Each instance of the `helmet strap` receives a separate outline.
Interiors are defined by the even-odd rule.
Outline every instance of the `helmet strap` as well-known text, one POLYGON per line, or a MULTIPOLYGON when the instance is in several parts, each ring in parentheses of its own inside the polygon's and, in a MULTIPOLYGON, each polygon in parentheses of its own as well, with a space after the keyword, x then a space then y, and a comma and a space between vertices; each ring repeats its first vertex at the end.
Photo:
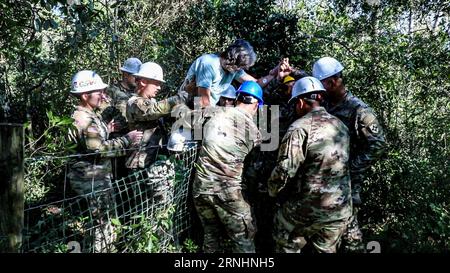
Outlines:
POLYGON ((302 98, 298 98, 300 99, 298 100, 300 104, 300 106, 298 107, 303 108, 304 104, 304 100, 302 98))
POLYGON ((245 104, 250 104, 257 103, 258 101, 257 99, 252 96, 248 95, 245 95, 239 94, 236 100, 241 102, 245 104))

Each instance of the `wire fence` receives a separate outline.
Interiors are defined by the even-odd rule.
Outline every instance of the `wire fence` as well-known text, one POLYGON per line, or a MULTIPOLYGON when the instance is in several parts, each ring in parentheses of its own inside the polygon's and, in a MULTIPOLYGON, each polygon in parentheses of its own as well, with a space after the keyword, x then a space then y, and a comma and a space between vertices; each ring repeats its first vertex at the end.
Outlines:
MULTIPOLYGON (((183 234, 187 232, 191 226, 190 212, 188 196, 191 175, 197 153, 197 147, 196 143, 192 143, 182 152, 159 157, 157 161, 148 168, 139 170, 122 178, 116 179, 106 185, 97 186, 99 181, 92 181, 92 191, 80 195, 74 194, 67 177, 69 160, 75 156, 31 158, 26 160, 26 170, 31 171, 34 163, 43 164, 56 161, 62 162, 64 179, 63 187, 50 193, 51 199, 47 198, 45 204, 29 205, 24 211, 25 223, 22 248, 22 252, 84 252, 88 253, 105 252, 180 252, 182 245, 183 234)), ((41 175, 46 176, 53 169, 47 166, 41 175)), ((60 166, 57 170, 62 171, 60 166)), ((28 202, 32 204, 37 202, 28 202)))

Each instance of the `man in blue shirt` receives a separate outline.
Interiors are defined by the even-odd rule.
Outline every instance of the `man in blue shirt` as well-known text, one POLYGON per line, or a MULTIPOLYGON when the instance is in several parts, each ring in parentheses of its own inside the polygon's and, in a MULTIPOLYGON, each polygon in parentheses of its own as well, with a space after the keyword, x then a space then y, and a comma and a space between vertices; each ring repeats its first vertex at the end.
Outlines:
POLYGON ((194 97, 199 95, 200 99, 200 106, 203 107, 216 105, 222 92, 229 87, 234 79, 241 83, 245 81, 257 81, 262 88, 273 79, 281 69, 286 69, 290 66, 282 62, 269 72, 270 74, 257 80, 244 71, 254 65, 257 56, 249 42, 241 39, 238 39, 223 52, 218 54, 204 54, 195 60, 189 69, 185 80, 180 89, 185 90, 194 97))

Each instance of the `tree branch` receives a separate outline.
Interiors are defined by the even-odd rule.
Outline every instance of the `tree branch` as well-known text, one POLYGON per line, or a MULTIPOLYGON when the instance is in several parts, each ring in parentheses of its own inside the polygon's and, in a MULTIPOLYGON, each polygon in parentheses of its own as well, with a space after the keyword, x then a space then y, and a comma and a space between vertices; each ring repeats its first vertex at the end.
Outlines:
POLYGON ((38 84, 31 86, 28 90, 27 89, 28 93, 30 93, 34 90, 42 86, 45 80, 47 80, 49 77, 49 75, 46 75, 45 77, 40 80, 38 84))
POLYGON ((337 38, 332 37, 328 37, 320 35, 316 35, 304 34, 303 33, 302 38, 307 39, 316 38, 334 42, 340 45, 346 49, 347 49, 350 54, 354 57, 358 58, 358 57, 351 48, 342 41, 337 39, 337 38))

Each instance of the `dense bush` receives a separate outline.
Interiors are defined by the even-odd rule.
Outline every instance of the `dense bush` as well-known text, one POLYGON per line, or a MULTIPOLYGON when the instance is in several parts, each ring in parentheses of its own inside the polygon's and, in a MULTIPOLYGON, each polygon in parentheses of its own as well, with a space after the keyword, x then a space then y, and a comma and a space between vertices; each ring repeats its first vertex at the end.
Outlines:
POLYGON ((364 189, 363 223, 367 239, 381 241, 382 251, 407 252, 448 252, 450 245, 450 181, 449 177, 450 87, 450 27, 448 2, 440 0, 378 1, 351 1, 345 0, 323 1, 276 1, 272 0, 238 1, 229 0, 181 1, 166 0, 154 1, 133 0, 125 1, 92 1, 69 1, 65 4, 52 0, 30 0, 21 5, 13 5, 11 1, 3 1, 1 5, 0 94, 0 121, 29 122, 28 133, 38 139, 50 124, 45 114, 49 109, 59 116, 68 116, 73 104, 68 95, 71 76, 78 70, 89 68, 96 70, 109 82, 118 75, 118 67, 126 57, 135 56, 145 61, 154 60, 163 66, 168 81, 162 96, 173 93, 180 84, 191 62, 202 53, 221 51, 231 41, 239 37, 249 40, 258 54, 258 62, 249 72, 259 77, 264 75, 284 56, 288 56, 294 65, 310 72, 314 60, 322 56, 331 55, 342 61, 346 68, 344 74, 348 88, 375 109, 383 124, 388 142, 388 148, 383 158, 371 168, 364 189))

